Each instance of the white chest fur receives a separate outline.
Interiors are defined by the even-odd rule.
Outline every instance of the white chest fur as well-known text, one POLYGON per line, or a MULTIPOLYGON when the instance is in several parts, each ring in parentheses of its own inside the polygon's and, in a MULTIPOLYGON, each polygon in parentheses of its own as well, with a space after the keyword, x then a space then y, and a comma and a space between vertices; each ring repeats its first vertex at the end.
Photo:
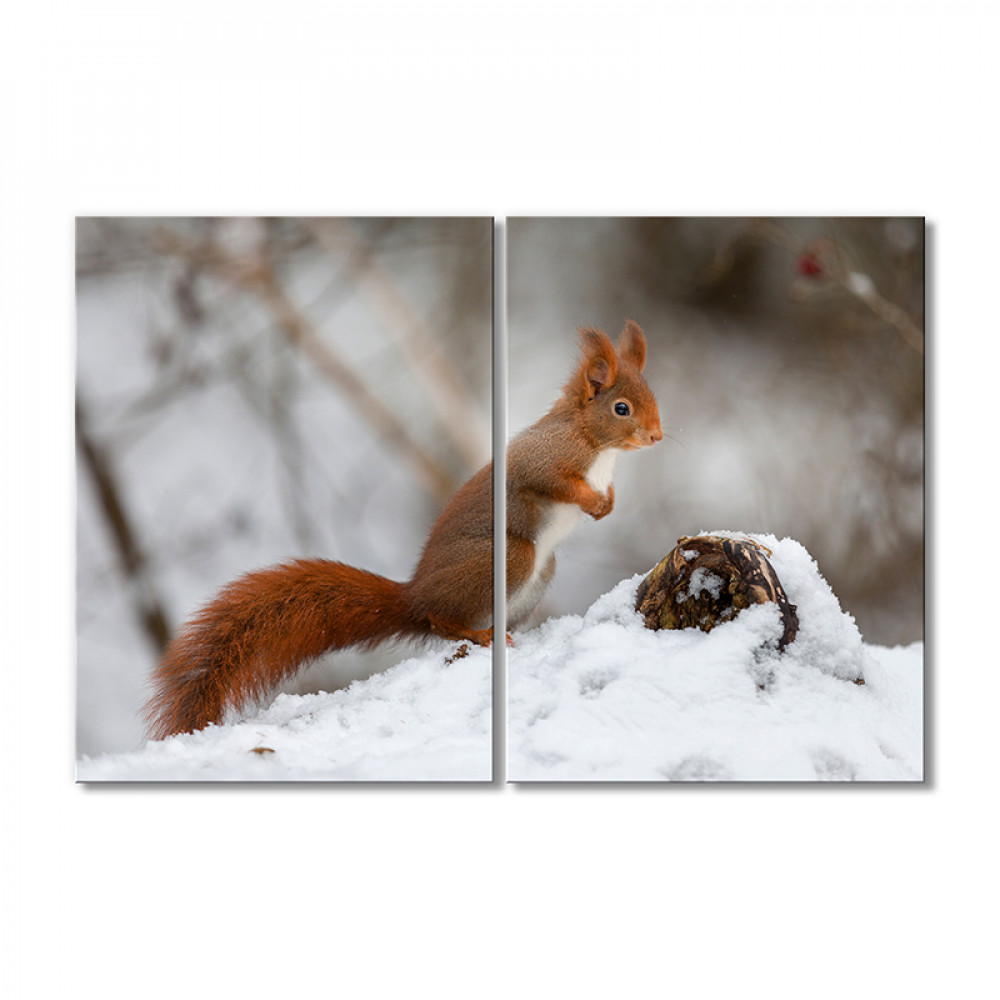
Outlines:
POLYGON ((606 493, 612 481, 615 466, 620 450, 613 448, 600 452, 585 476, 588 485, 599 492, 606 493))
MULTIPOLYGON (((508 613, 511 618, 519 618, 531 610, 545 588, 539 579, 552 553, 558 544, 574 530, 585 515, 577 504, 560 503, 552 505, 540 524, 534 541, 535 559, 531 577, 511 599, 508 613)), ((599 453, 584 478, 592 489, 604 494, 611 484, 616 461, 619 453, 619 449, 608 449, 599 453)))
MULTIPOLYGON (((555 547, 576 527, 583 518, 583 511, 575 504, 562 503, 553 505, 540 526, 535 541, 535 563, 533 576, 537 576, 543 569, 555 547)), ((590 487, 603 494, 607 493, 612 480, 614 468, 619 453, 618 449, 609 449, 600 453, 584 477, 590 487)))

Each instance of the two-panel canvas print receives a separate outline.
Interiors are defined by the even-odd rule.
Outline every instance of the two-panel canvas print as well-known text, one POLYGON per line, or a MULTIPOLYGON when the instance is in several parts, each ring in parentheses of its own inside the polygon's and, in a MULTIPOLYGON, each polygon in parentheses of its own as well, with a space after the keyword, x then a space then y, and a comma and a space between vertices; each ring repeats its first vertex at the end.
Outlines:
POLYGON ((921 782, 924 778, 924 220, 919 218, 86 218, 77 219, 77 779, 83 781, 621 783, 921 782))

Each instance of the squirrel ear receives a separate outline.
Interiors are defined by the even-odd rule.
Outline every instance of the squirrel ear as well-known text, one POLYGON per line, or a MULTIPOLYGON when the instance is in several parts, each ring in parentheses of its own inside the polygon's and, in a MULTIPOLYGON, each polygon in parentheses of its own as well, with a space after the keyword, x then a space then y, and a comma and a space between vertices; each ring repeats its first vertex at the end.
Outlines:
POLYGON ((618 346, 619 353, 623 360, 631 364, 641 372, 644 368, 646 352, 646 343, 644 334, 638 324, 631 320, 627 320, 619 337, 618 346))
POLYGON ((604 332, 590 327, 582 327, 579 331, 581 348, 584 356, 581 368, 584 389, 587 399, 593 399, 599 391, 616 380, 618 365, 614 348, 610 340, 604 332))

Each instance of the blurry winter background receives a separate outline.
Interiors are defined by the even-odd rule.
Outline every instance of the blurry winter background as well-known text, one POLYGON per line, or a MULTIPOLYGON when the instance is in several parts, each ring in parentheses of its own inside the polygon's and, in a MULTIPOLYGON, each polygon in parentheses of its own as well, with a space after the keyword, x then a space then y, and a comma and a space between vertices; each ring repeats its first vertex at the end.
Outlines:
POLYGON ((537 419, 555 399, 577 356, 575 327, 594 324, 615 338, 627 317, 636 320, 648 335, 647 377, 658 398, 665 439, 651 450, 623 456, 616 469, 616 511, 600 523, 588 521, 560 547, 555 582, 534 619, 584 610, 624 577, 650 569, 684 535, 719 529, 787 535, 803 543, 868 642, 887 646, 923 639, 924 417, 924 225, 920 218, 605 218, 514 218, 507 221, 510 436, 537 419))
MULTIPOLYGON (((149 674, 168 636, 221 586, 244 571, 303 555, 334 558, 401 580, 409 577, 431 523, 456 488, 491 456, 492 223, 488 218, 273 219, 82 218, 77 221, 77 628, 78 754, 130 750, 142 742, 140 717, 149 674)), ((308 670, 283 690, 332 690, 404 658, 406 647, 368 654, 340 654, 308 670)))

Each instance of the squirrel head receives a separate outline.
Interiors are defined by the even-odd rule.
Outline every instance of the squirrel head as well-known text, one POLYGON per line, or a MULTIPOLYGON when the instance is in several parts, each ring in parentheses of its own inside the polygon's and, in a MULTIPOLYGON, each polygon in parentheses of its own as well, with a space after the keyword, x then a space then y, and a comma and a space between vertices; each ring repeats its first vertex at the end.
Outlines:
POLYGON ((662 439, 657 403, 642 374, 646 353, 646 341, 642 330, 633 320, 627 320, 618 340, 617 351, 604 331, 589 327, 581 327, 579 333, 582 359, 564 390, 564 398, 577 412, 583 431, 597 449, 612 447, 630 450, 651 446, 662 439))

